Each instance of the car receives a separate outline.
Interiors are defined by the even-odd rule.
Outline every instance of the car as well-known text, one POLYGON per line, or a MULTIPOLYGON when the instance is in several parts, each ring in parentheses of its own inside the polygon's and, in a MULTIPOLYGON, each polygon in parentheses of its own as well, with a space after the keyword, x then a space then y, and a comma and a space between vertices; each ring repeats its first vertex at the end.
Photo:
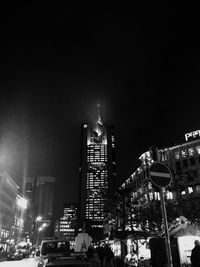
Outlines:
POLYGON ((8 261, 13 260, 22 260, 23 258, 23 253, 19 250, 11 250, 13 251, 8 252, 7 259, 8 261))
POLYGON ((51 238, 53 239, 46 239, 41 242, 39 257, 38 267, 58 267, 62 266, 62 267, 66 266, 71 267, 69 266, 78 267, 91 267, 90 263, 87 262, 86 258, 85 256, 81 254, 79 255, 75 253, 71 254, 70 251, 70 246, 69 242, 65 239, 55 238, 51 238))
POLYGON ((71 256, 73 257, 67 257, 55 258, 51 259, 46 263, 45 267, 93 267, 90 265, 92 264, 87 261, 83 259, 77 257, 71 256))

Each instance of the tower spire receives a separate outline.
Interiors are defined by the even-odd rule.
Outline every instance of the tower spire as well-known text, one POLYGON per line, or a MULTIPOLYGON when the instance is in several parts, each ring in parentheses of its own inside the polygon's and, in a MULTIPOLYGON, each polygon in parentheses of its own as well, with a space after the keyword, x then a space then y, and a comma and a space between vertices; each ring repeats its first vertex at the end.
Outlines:
POLYGON ((103 125, 100 114, 100 105, 98 102, 97 107, 98 116, 97 123, 103 125))

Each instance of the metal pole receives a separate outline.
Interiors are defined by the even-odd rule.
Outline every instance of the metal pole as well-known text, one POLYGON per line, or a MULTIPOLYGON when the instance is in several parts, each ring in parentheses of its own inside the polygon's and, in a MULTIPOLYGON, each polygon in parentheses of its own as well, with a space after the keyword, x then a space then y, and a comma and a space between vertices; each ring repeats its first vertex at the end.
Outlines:
POLYGON ((163 186, 160 190, 161 209, 164 223, 165 237, 165 241, 167 256, 168 267, 173 267, 172 258, 170 242, 169 232, 168 227, 167 216, 165 204, 164 197, 165 188, 163 186))

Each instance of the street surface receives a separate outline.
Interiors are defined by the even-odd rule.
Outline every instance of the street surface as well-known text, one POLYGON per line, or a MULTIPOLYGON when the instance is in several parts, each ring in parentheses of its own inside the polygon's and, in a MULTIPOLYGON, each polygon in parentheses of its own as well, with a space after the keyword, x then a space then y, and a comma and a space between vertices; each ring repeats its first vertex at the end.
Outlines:
POLYGON ((4 261, 0 262, 0 267, 37 267, 38 265, 38 260, 34 258, 29 258, 27 259, 28 258, 20 260, 14 261, 4 261))

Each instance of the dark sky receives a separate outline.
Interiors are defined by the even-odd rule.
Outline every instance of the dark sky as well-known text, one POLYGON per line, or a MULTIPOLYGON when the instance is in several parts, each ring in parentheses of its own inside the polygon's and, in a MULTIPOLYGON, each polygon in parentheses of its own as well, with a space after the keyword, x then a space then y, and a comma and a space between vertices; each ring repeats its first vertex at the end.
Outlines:
POLYGON ((116 136, 116 154, 118 183, 125 180, 139 165, 138 157, 153 144, 161 148, 184 142, 184 133, 200 128, 200 89, 200 74, 199 19, 198 8, 189 6, 155 7, 148 1, 132 5, 93 6, 81 5, 68 6, 58 2, 48 2, 11 5, 1 9, 0 78, 0 164, 21 187, 23 176, 48 175, 57 177, 56 190, 57 216, 61 216, 63 202, 78 200, 78 172, 80 157, 81 122, 90 121, 96 116, 96 104, 101 103, 103 122, 114 125, 116 136))

